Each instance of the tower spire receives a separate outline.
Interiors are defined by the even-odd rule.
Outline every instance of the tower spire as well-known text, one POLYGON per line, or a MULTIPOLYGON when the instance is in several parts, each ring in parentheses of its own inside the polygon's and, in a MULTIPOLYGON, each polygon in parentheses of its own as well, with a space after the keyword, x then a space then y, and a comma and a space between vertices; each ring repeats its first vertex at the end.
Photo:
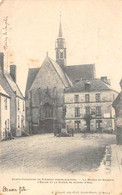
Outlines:
POLYGON ((61 14, 60 12, 60 17, 59 30, 58 39, 57 37, 55 46, 56 54, 56 61, 60 66, 63 70, 66 64, 66 44, 65 40, 62 36, 62 31, 61 18, 61 14))
POLYGON ((58 37, 62 37, 62 31, 61 18, 61 11, 60 14, 60 21, 59 28, 59 32, 58 37))

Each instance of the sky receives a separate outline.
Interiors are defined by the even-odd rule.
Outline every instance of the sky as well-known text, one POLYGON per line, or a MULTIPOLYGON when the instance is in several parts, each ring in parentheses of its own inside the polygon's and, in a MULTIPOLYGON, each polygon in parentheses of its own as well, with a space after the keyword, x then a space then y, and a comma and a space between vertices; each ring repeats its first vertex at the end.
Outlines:
POLYGON ((24 95, 27 78, 28 68, 33 67, 40 67, 44 60, 48 51, 49 57, 55 60, 55 41, 58 35, 60 11, 62 16, 61 18, 62 22, 63 37, 65 38, 67 47, 67 65, 90 64, 95 64, 96 68, 96 77, 106 76, 111 79, 112 87, 120 92, 119 82, 122 77, 122 0, 50 0, 4 0, 0 0, 0 52, 4 52, 5 56, 5 68, 9 70, 9 64, 17 64, 17 82, 24 95))

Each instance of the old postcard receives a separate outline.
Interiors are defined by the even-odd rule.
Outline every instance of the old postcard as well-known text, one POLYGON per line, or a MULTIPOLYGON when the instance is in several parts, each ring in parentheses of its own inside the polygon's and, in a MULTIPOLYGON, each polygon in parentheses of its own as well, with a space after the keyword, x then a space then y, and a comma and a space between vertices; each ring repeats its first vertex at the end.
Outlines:
POLYGON ((55 0, 0 0, 0 141, 0 195, 110 195, 122 195, 122 1, 120 0, 55 0))

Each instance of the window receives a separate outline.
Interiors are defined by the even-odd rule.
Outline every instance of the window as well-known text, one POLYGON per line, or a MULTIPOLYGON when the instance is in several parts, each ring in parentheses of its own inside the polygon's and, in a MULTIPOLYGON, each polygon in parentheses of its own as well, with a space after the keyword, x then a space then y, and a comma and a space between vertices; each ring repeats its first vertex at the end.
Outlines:
POLYGON ((23 112, 25 110, 24 105, 24 100, 23 103, 23 112))
POLYGON ((20 108, 20 103, 18 98, 18 111, 20 108))
POLYGON ((96 116, 101 116, 101 107, 99 106, 97 107, 96 108, 96 116))
POLYGON ((45 106, 45 117, 48 118, 52 118, 53 116, 53 107, 47 104, 45 106))
POLYGON ((90 115, 90 106, 86 106, 86 115, 90 115))
POLYGON ((18 114, 18 129, 20 126, 20 116, 18 114))
POLYGON ((7 120, 5 120, 5 131, 7 128, 7 120))
POLYGON ((60 53, 60 58, 63 58, 63 50, 61 50, 60 53))
POLYGON ((86 82, 88 83, 85 83, 85 89, 86 91, 90 91, 91 90, 91 86, 90 82, 86 82))
POLYGON ((9 118, 8 121, 7 126, 8 124, 7 128, 9 131, 9 118))
POLYGON ((90 95, 89 94, 85 94, 85 102, 90 102, 90 95))
POLYGON ((75 95, 74 98, 75 103, 79 103, 79 95, 75 95))
POLYGON ((79 131, 80 129, 80 121, 75 121, 75 131, 79 131))
POLYGON ((80 117, 80 107, 75 107, 75 117, 80 117))
POLYGON ((7 106, 8 108, 7 103, 7 98, 5 98, 4 101, 4 106, 5 110, 7 110, 7 106))
POLYGON ((96 102, 100 102, 100 94, 96 94, 96 102))

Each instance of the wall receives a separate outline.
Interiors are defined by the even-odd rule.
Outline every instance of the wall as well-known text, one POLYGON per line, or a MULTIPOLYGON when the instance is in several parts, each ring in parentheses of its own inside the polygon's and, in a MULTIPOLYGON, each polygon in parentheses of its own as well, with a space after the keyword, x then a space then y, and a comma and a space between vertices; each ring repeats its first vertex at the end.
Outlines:
POLYGON ((63 92, 65 87, 64 84, 61 79, 59 74, 56 71, 52 64, 48 60, 46 61, 45 61, 40 70, 35 80, 34 81, 30 90, 31 90, 31 94, 30 95, 28 91, 28 96, 26 100, 26 114, 27 120, 26 127, 29 128, 29 120, 31 123, 31 118, 34 125, 35 131, 37 131, 39 118, 39 111, 40 103, 46 98, 46 94, 48 93, 51 99, 56 99, 57 115, 57 120, 59 123, 63 123, 62 115, 62 111, 64 103, 64 96, 63 92), (37 127, 36 125, 37 124, 37 127))
POLYGON ((16 117, 17 115, 16 120, 16 136, 21 136, 22 134, 22 130, 26 129, 25 128, 25 101, 22 99, 18 97, 16 97, 16 117))
POLYGON ((110 131, 115 129, 114 124, 115 113, 113 108, 112 107, 112 103, 114 99, 115 97, 116 99, 117 94, 119 94, 114 91, 105 91, 99 92, 95 91, 97 92, 84 93, 86 92, 76 93, 65 93, 65 97, 64 95, 65 100, 66 110, 67 110, 66 114, 65 121, 67 125, 75 128, 75 121, 80 121, 80 127, 81 131, 85 131, 86 129, 86 123, 84 119, 83 119, 86 112, 85 108, 86 106, 90 106, 91 110, 96 112, 96 107, 99 106, 101 107, 101 116, 92 115, 93 118, 90 122, 90 130, 92 131, 96 131, 96 120, 102 120, 102 131, 110 131), (75 117, 75 107, 80 107, 80 115, 79 117, 75 117), (85 102, 85 94, 89 94, 90 96, 90 102, 88 103, 85 102), (79 103, 75 103, 74 101, 74 97, 75 95, 79 95, 79 103), (96 102, 96 94, 99 93, 100 93, 100 102, 96 102))
POLYGON ((0 102, 1 116, 0 115, 1 119, 0 129, 1 131, 1 139, 6 139, 4 138, 8 137, 8 132, 10 132, 10 98, 8 98, 2 95, 0 95, 0 102), (7 109, 5 109, 5 99, 7 99, 7 109), (6 125, 5 127, 5 123, 6 121, 6 125))

